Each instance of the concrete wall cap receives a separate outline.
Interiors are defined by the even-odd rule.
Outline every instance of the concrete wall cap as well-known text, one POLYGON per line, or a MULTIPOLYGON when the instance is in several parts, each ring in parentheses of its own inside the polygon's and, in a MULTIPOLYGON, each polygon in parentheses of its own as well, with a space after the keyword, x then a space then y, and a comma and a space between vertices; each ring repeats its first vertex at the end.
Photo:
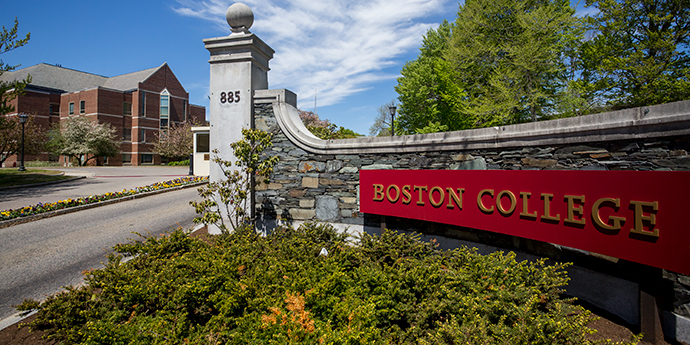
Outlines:
POLYGON ((294 104, 288 104, 279 95, 292 92, 268 90, 261 93, 260 103, 271 102, 278 125, 288 138, 298 147, 308 152, 318 154, 394 153, 418 152, 535 146, 616 140, 637 139, 651 137, 664 137, 690 134, 690 101, 683 101, 653 106, 628 109, 584 116, 504 126, 449 132, 388 137, 366 137, 354 139, 322 140, 312 134, 304 125, 294 104))

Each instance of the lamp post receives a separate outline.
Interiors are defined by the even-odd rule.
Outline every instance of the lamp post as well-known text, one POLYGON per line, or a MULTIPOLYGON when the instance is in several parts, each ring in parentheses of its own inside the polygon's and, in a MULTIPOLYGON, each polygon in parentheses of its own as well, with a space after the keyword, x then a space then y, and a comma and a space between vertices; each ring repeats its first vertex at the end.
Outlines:
POLYGON ((21 154, 21 161, 20 166, 18 171, 26 171, 25 167, 24 166, 24 156, 25 136, 25 123, 26 123, 28 119, 28 115, 22 113, 22 114, 19 115, 20 122, 22 125, 22 133, 21 154))
POLYGON ((391 117, 391 136, 394 136, 394 121, 395 113, 397 108, 394 104, 390 106, 389 105, 389 109, 391 117))

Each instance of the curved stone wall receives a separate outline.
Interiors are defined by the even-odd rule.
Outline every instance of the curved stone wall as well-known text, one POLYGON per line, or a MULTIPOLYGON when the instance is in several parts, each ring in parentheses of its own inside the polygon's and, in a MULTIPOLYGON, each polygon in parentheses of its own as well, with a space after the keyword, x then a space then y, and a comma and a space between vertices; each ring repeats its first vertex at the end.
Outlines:
POLYGON ((266 154, 281 157, 269 184, 258 185, 255 200, 259 228, 269 229, 279 221, 297 223, 314 220, 329 222, 352 233, 368 232, 377 233, 384 227, 405 231, 421 231, 425 238, 444 238, 440 242, 448 247, 463 245, 478 247, 480 251, 511 250, 528 259, 543 256, 577 263, 570 271, 573 281, 567 291, 615 314, 630 324, 639 324, 639 292, 644 281, 654 279, 672 287, 663 292, 671 302, 664 322, 674 319, 672 328, 686 322, 690 325, 690 281, 688 277, 664 271, 657 277, 637 274, 638 266, 620 262, 616 259, 539 242, 472 229, 400 219, 387 218, 359 213, 359 171, 369 169, 471 169, 534 170, 549 169, 572 170, 690 170, 690 101, 679 102, 566 119, 454 132, 407 136, 383 137, 324 141, 312 135, 301 122, 295 104, 296 95, 286 90, 256 90, 254 106, 254 124, 256 128, 273 133, 273 148, 266 154), (618 290, 631 292, 627 294, 614 294, 601 292, 608 286, 618 286, 618 290))

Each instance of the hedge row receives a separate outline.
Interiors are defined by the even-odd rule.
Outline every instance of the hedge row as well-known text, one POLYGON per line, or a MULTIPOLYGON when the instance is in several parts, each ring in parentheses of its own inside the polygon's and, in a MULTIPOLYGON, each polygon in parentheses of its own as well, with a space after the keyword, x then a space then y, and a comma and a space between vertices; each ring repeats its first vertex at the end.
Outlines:
POLYGON ((136 256, 124 264, 121 255, 111 255, 105 269, 87 272, 85 286, 72 288, 41 303, 26 300, 19 309, 39 309, 37 318, 29 327, 47 331, 48 337, 69 344, 451 344, 589 344, 587 323, 593 318, 590 313, 560 294, 568 279, 561 264, 547 265, 543 262, 516 262, 514 254, 497 253, 485 256, 468 249, 441 251, 432 243, 421 242, 417 236, 386 232, 380 236, 363 235, 355 245, 328 225, 311 223, 296 229, 289 227, 278 228, 270 235, 262 237, 249 228, 204 240, 191 237, 179 229, 163 237, 153 237, 115 247, 119 253, 136 256))

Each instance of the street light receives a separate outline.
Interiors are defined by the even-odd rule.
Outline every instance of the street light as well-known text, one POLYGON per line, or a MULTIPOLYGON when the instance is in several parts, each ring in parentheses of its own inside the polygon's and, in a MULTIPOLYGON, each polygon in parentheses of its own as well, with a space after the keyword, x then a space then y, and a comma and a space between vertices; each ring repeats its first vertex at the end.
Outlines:
POLYGON ((25 167, 24 166, 24 156, 25 136, 25 125, 28 119, 28 115, 22 113, 22 114, 19 115, 20 122, 22 125, 22 134, 21 159, 21 163, 18 171, 26 171, 25 167))
POLYGON ((395 113, 397 108, 394 104, 388 107, 391 115, 392 120, 391 121, 391 136, 394 136, 394 121, 395 113))

